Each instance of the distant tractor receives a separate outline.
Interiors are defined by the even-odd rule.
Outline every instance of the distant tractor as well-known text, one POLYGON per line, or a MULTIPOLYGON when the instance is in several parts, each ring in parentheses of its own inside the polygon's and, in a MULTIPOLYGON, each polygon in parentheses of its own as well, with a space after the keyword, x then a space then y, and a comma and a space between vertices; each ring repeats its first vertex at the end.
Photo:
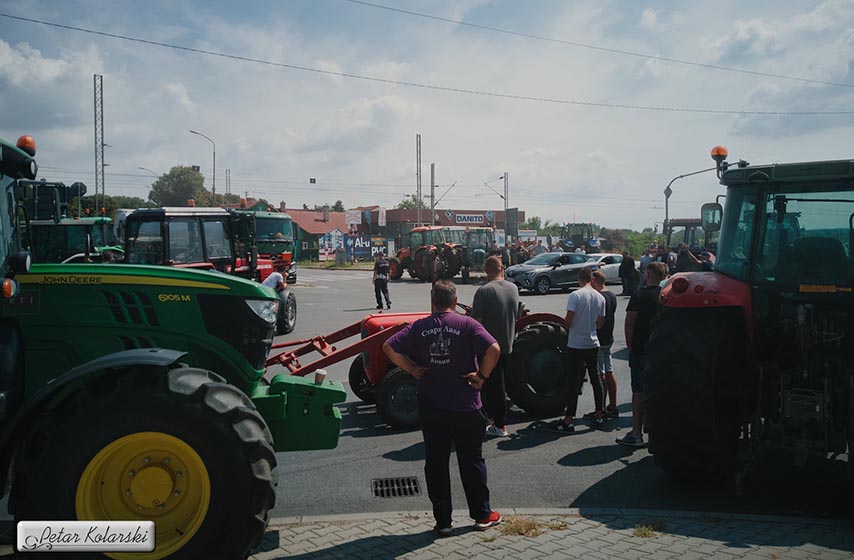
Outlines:
MULTIPOLYGON (((517 333, 512 352, 505 374, 506 387, 509 398, 518 406, 534 417, 556 416, 565 408, 568 382, 562 367, 567 335, 562 317, 546 313, 522 315, 515 325, 517 333)), ((425 317, 427 313, 414 313, 394 314, 378 313, 367 316, 361 323, 362 340, 383 333, 389 334, 359 354, 350 365, 349 378, 351 390, 363 401, 376 404, 379 417, 390 426, 400 428, 411 428, 418 425, 419 419, 415 390, 417 382, 412 376, 390 363, 382 350, 382 342, 406 324, 425 317)))
MULTIPOLYGON (((114 558, 245 558, 261 541, 275 500, 276 452, 336 447, 342 419, 334 404, 346 398, 341 385, 327 380, 321 386, 299 377, 266 374, 265 363, 272 344, 279 302, 271 289, 231 275, 172 267, 102 264, 31 264, 31 255, 21 248, 25 236, 26 190, 18 180, 36 176, 35 142, 23 136, 16 147, 0 140, 0 262, 3 266, 0 310, 0 494, 8 494, 8 509, 16 520, 146 520, 155 521, 155 551, 148 553, 115 553, 114 558)), ((152 229, 168 238, 168 227, 152 229)))
POLYGON ((588 223, 566 223, 562 229, 561 234, 561 238, 558 243, 564 251, 572 252, 584 245, 586 253, 597 253, 602 250, 601 243, 598 237, 594 235, 592 224, 588 223))
MULTIPOLYGON (((213 270, 259 281, 266 279, 273 271, 273 261, 259 257, 256 242, 255 221, 252 213, 229 212, 221 208, 206 208, 182 207, 140 209, 127 216, 125 224, 125 257, 128 264, 155 264, 202 270, 213 270)), ((281 302, 277 327, 278 334, 288 334, 295 328, 297 309, 296 296, 289 287, 278 294, 281 302)))
POLYGON ((724 162, 725 150, 713 151, 721 184, 727 187, 725 209, 716 203, 704 204, 702 226, 706 232, 720 232, 715 272, 676 273, 660 292, 661 309, 654 321, 648 345, 645 390, 646 422, 650 449, 657 465, 675 476, 694 479, 741 478, 766 447, 785 451, 800 466, 809 459, 847 454, 849 475, 854 476, 854 306, 854 160, 761 165, 740 164, 737 168, 724 162))
POLYGON ((468 283, 471 272, 484 272, 486 259, 495 244, 495 236, 493 228, 483 227, 471 227, 465 229, 462 248, 462 257, 461 276, 464 283, 468 283))
POLYGON ((439 276, 443 278, 451 278, 459 272, 462 264, 459 252, 459 245, 449 241, 446 229, 441 226, 420 226, 403 235, 401 247, 390 261, 390 275, 392 279, 400 279, 405 269, 409 272, 410 276, 423 281, 429 277, 427 268, 429 260, 428 251, 435 251, 438 264, 439 276))
POLYGON ((284 262, 287 266, 285 277, 288 284, 297 283, 297 272, 295 260, 297 239, 296 232, 291 216, 283 212, 274 212, 239 210, 234 210, 235 214, 242 214, 254 217, 255 242, 260 259, 268 259, 274 262, 284 262))

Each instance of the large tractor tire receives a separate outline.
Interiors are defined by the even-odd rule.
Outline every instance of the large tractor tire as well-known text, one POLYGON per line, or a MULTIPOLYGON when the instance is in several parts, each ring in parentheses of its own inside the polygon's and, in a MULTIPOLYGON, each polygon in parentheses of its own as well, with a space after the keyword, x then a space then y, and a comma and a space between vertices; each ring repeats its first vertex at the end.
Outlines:
POLYGON ((375 391, 375 387, 367 380, 363 362, 363 357, 360 355, 355 358, 350 367, 348 378, 351 390, 356 397, 366 403, 374 403, 376 398, 375 391))
POLYGON ((213 558, 242 559, 260 542, 266 529, 268 510, 275 505, 273 470, 277 464, 269 430, 249 397, 210 371, 184 367, 170 370, 156 367, 141 367, 122 374, 110 374, 76 391, 38 421, 17 452, 12 497, 16 520, 119 520, 148 519, 156 521, 156 550, 149 554, 113 553, 110 558, 183 559, 213 558))
POLYGON ((394 428, 410 429, 418 426, 420 422, 416 393, 417 381, 403 369, 395 368, 379 383, 376 389, 376 403, 379 416, 385 423, 394 428))
POLYGON ((647 364, 644 377, 645 428, 649 435, 649 446, 658 466, 676 478, 699 481, 717 480, 735 474, 741 425, 750 412, 738 404, 750 383, 745 365, 749 362, 743 343, 746 338, 739 320, 719 310, 693 309, 664 309, 655 317, 647 347, 647 364))
POLYGON ((399 261, 395 258, 389 258, 389 275, 392 280, 397 280, 401 278, 404 271, 404 269, 399 261))
POLYGON ((445 247, 442 252, 442 259, 443 263, 442 272, 442 278, 453 278, 459 273, 462 266, 462 252, 454 247, 445 247))
POLYGON ((424 281, 428 279, 427 266, 427 247, 422 247, 417 249, 413 258, 413 265, 409 272, 414 272, 414 277, 424 281))
POLYGON ((280 301, 277 321, 276 332, 278 335, 289 334, 295 329, 297 313, 297 304, 295 294, 289 290, 285 290, 280 297, 280 301))
POLYGON ((548 417, 563 414, 567 403, 569 381, 564 366, 563 358, 567 341, 567 332, 565 326, 555 323, 536 323, 525 328, 517 334, 505 374, 506 391, 512 402, 533 417, 548 417))

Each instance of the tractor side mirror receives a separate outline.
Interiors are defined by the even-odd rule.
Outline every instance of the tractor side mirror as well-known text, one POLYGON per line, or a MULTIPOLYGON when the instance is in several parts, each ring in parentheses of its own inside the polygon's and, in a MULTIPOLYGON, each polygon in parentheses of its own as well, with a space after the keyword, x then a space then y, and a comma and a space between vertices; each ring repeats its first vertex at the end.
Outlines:
POLYGON ((703 204, 701 208, 701 217, 702 229, 706 232, 712 232, 719 231, 721 227, 723 209, 721 205, 715 202, 703 204))

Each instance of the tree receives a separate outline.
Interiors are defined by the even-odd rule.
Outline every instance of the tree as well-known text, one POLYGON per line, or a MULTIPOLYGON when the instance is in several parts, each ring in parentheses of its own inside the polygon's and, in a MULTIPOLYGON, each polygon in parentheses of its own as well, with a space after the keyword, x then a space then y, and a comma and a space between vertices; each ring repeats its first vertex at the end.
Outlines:
POLYGON ((173 166, 169 172, 161 176, 153 183, 152 188, 148 196, 149 200, 159 206, 188 206, 188 200, 194 199, 196 206, 208 206, 214 202, 212 193, 204 188, 204 176, 190 167, 184 166, 173 166))
POLYGON ((534 216, 519 225, 520 229, 536 230, 539 233, 543 226, 541 217, 534 216))
POLYGON ((331 211, 340 212, 344 212, 345 210, 343 203, 341 200, 337 200, 334 205, 333 204, 330 208, 331 211))
POLYGON ((422 199, 417 199, 414 197, 407 197, 395 206, 395 209, 416 209, 419 207, 423 209, 427 208, 427 206, 422 199))
MULTIPOLYGON (((95 203, 94 196, 84 196, 80 201, 80 206, 83 216, 98 216, 102 207, 104 210, 104 216, 113 217, 117 209, 122 208, 132 209, 153 207, 154 204, 138 197, 125 196, 121 195, 114 196, 106 195, 99 195, 98 200, 100 204, 100 208, 95 208, 95 203)), ((75 198, 69 202, 68 209, 68 213, 69 217, 78 217, 78 200, 75 198)))

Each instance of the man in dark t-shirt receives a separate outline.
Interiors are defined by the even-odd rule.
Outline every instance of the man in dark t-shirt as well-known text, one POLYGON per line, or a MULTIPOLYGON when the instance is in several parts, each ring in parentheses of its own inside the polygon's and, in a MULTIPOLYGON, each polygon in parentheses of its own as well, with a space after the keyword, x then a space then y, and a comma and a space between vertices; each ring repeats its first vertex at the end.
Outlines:
POLYGON ((660 287, 661 281, 668 276, 667 263, 653 262, 648 265, 644 279, 645 283, 631 298, 627 307, 625 322, 625 335, 627 347, 629 351, 629 364, 631 372, 632 406, 632 431, 615 441, 619 444, 634 447, 644 447, 643 432, 643 409, 642 405, 643 383, 643 373, 646 363, 646 345, 650 335, 652 319, 658 311, 660 287))
POLYGON ((520 304, 518 287, 504 279, 504 270, 499 257, 491 256, 485 260, 485 270, 487 277, 487 282, 476 290, 473 301, 471 316, 478 320, 497 341, 501 349, 501 356, 488 381, 484 384, 483 397, 485 410, 492 423, 486 427, 486 435, 500 437, 508 437, 506 426, 506 395, 504 381, 504 372, 511 353, 515 334, 515 324, 518 317, 520 304))
POLYGON ((393 336, 382 347, 390 361, 418 380, 417 392, 425 449, 425 477, 436 523, 435 530, 440 536, 450 536, 452 508, 449 463, 451 446, 454 445, 470 515, 475 521, 475 530, 484 530, 501 522, 501 515, 490 508, 486 465, 482 455, 482 443, 487 421, 482 409, 480 389, 495 367, 501 352, 500 346, 481 324, 472 318, 456 313, 457 298, 455 285, 447 280, 437 280, 431 291, 431 315, 414 322, 393 336))
POLYGON ((618 417, 617 402, 617 386, 611 359, 611 349, 614 341, 613 332, 615 324, 615 314, 618 303, 616 295, 607 289, 605 275, 600 271, 594 271, 592 285, 605 299, 605 317, 602 327, 597 330, 597 336, 600 343, 597 360, 598 370, 607 396, 608 404, 605 409, 606 417, 618 417))
POLYGON ((378 253, 374 268, 372 281, 374 285, 375 295, 377 305, 377 309, 382 309, 382 297, 384 297, 388 310, 391 306, 391 302, 388 289, 388 284, 390 268, 389 262, 385 257, 383 252, 378 253))

